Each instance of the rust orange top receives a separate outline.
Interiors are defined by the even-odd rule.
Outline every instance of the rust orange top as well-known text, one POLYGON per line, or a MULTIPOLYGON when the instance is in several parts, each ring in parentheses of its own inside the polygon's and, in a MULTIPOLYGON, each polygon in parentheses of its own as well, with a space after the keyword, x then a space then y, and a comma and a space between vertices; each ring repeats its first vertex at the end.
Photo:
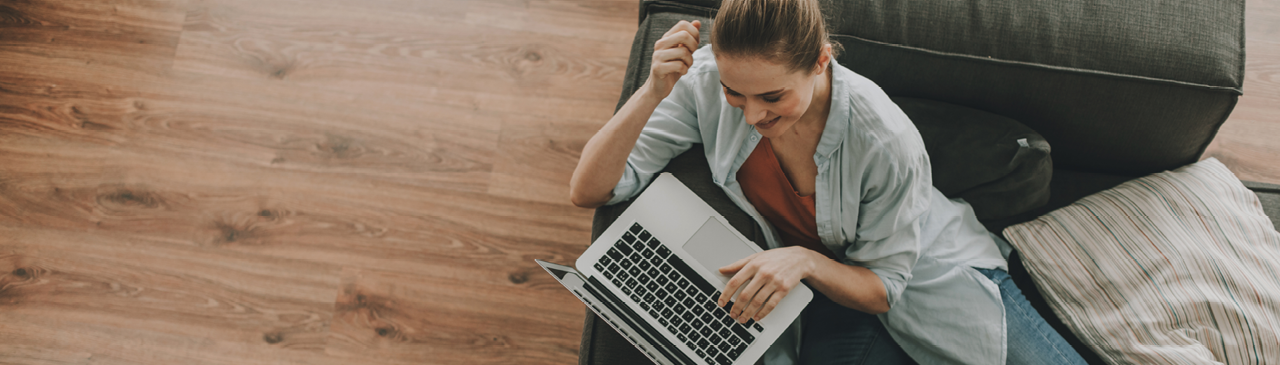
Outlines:
POLYGON ((777 230, 783 244, 790 246, 798 245, 818 252, 835 260, 834 254, 822 244, 817 232, 814 195, 802 196, 794 189, 780 165, 772 149, 770 140, 766 138, 761 140, 737 172, 737 179, 746 198, 777 230))

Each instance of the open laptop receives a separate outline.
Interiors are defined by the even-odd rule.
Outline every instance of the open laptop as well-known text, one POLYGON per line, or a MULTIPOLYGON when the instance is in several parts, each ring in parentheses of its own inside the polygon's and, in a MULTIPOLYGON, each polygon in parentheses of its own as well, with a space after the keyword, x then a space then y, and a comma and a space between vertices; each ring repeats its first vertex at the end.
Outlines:
POLYGON ((654 362, 666 365, 749 365, 755 362, 800 314, 814 295, 804 283, 798 284, 763 321, 740 324, 728 315, 727 309, 718 307, 716 302, 729 277, 719 274, 718 269, 760 251, 759 247, 735 230, 711 207, 669 173, 662 173, 576 261, 578 269, 537 260, 541 266, 654 362))

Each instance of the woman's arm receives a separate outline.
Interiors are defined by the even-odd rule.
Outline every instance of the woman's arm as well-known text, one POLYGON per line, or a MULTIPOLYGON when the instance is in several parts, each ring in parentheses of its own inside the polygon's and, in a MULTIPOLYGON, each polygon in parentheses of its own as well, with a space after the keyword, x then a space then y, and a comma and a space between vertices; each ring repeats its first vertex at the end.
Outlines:
POLYGON ((698 20, 693 22, 681 21, 655 43, 650 77, 632 96, 616 114, 586 144, 570 182, 570 193, 572 204, 586 208, 600 207, 611 199, 613 190, 624 173, 627 159, 646 123, 663 99, 669 95, 680 77, 687 73, 693 62, 693 54, 699 43, 698 33, 701 24, 698 20))
POLYGON ((868 268, 837 262, 815 251, 799 246, 791 246, 757 253, 720 269, 721 274, 732 276, 717 303, 722 307, 733 301, 733 307, 729 308, 731 316, 744 323, 749 319, 759 321, 769 314, 788 293, 802 280, 837 303, 853 309, 872 314, 880 314, 889 310, 886 291, 880 278, 868 268), (735 299, 733 295, 739 287, 743 288, 735 299))

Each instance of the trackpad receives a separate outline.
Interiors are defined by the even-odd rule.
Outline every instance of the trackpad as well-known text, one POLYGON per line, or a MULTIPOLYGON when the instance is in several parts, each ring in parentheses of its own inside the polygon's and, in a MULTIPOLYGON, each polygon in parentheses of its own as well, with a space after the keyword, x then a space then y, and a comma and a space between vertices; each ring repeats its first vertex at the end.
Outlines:
POLYGON ((698 231, 682 246, 683 250, 691 255, 707 269, 718 275, 718 269, 738 261, 755 253, 751 246, 755 244, 742 240, 727 227, 711 215, 698 231))

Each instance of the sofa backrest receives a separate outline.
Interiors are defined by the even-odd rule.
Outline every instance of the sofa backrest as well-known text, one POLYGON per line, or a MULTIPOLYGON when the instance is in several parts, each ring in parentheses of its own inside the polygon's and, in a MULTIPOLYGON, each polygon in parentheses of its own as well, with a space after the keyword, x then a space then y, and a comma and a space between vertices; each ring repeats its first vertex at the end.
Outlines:
MULTIPOLYGON (((1052 147, 1055 166, 1074 170, 1139 175, 1170 169, 1197 161, 1233 108, 1242 90, 1244 59, 1244 0, 1104 1, 1067 0, 1053 1, 1019 0, 996 1, 962 0, 820 0, 836 39, 845 48, 838 62, 878 83, 889 95, 931 99, 975 108, 1013 118, 1042 134, 1052 147)), ((644 0, 641 7, 642 17, 655 12, 676 12, 713 17, 719 0, 644 0)))

